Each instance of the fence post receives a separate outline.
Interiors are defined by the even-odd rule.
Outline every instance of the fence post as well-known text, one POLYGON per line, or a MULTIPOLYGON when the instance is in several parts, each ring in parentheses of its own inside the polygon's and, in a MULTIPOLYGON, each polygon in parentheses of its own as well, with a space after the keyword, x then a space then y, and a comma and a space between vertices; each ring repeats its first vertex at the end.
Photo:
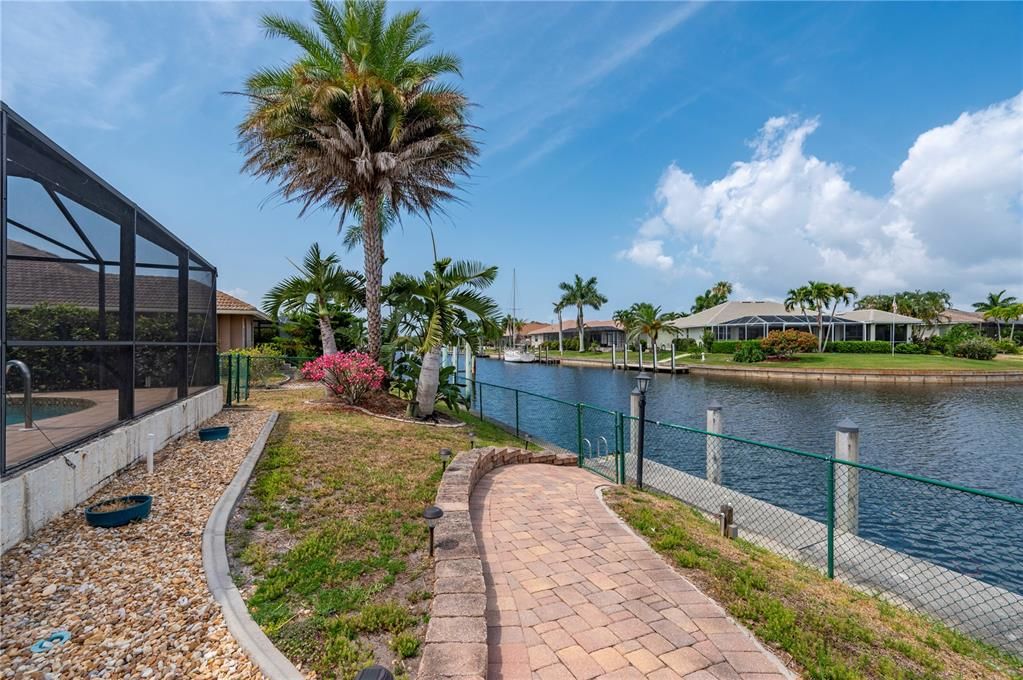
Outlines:
POLYGON ((515 434, 516 438, 520 438, 520 422, 519 397, 520 393, 518 389, 514 391, 515 397, 515 434))
POLYGON ((477 383, 479 390, 479 416, 481 421, 485 421, 484 412, 483 383, 477 383))
POLYGON ((859 494, 859 469, 848 465, 842 465, 840 461, 859 462, 859 427, 847 417, 836 425, 835 446, 835 458, 839 463, 835 473, 835 492, 837 508, 835 522, 838 529, 852 534, 858 534, 859 494))
POLYGON ((246 369, 245 392, 245 398, 247 401, 249 397, 251 378, 251 363, 252 359, 251 355, 246 355, 246 369))
POLYGON ((722 406, 717 400, 713 400, 707 405, 706 416, 706 425, 708 434, 706 438, 706 480, 720 486, 722 477, 722 439, 712 434, 723 434, 723 425, 722 406))
POLYGON ((233 364, 233 354, 227 354, 227 378, 226 401, 226 405, 230 406, 232 402, 233 376, 232 364, 233 364))
POLYGON ((616 468, 617 476, 617 484, 626 484, 625 463, 624 430, 624 420, 622 412, 617 412, 615 416, 616 424, 616 440, 617 462, 616 468))
POLYGON ((639 370, 642 371, 643 369, 643 346, 641 342, 638 346, 638 352, 639 370))
POLYGON ((671 373, 674 374, 676 373, 676 356, 675 341, 676 340, 672 339, 671 344, 671 359, 670 363, 671 369, 671 373))
POLYGON ((658 355, 656 344, 652 342, 652 367, 654 374, 657 371, 658 355))
POLYGON ((628 343, 626 342, 623 346, 623 357, 624 355, 623 364, 623 370, 628 370, 628 343))
POLYGON ((638 389, 634 388, 630 393, 630 406, 631 426, 629 436, 629 451, 632 455, 634 459, 636 467, 636 473, 638 473, 639 435, 640 401, 640 395, 638 389))
POLYGON ((617 367, 617 352, 616 354, 617 347, 616 343, 612 343, 612 351, 611 364, 613 370, 617 367))
POLYGON ((582 403, 577 403, 576 407, 577 409, 577 440, 578 454, 577 463, 579 467, 583 467, 583 430, 582 423, 583 419, 582 408, 582 403))
POLYGON ((835 515, 835 463, 833 458, 828 461, 829 467, 827 481, 827 574, 829 579, 834 579, 834 537, 835 515))

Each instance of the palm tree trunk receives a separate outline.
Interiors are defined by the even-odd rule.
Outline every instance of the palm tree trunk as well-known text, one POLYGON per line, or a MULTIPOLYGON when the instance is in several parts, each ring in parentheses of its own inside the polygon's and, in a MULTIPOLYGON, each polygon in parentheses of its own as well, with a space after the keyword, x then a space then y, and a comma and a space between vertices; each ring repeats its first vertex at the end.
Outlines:
POLYGON ((819 353, 823 352, 823 321, 822 314, 820 310, 820 305, 818 305, 817 315, 817 319, 818 350, 819 353))
POLYGON ((584 319, 583 308, 580 303, 577 307, 577 325, 579 344, 579 351, 581 352, 585 350, 584 343, 584 319))
POLYGON ((381 350, 381 299, 382 271, 384 256, 383 241, 378 218, 379 197, 368 194, 363 197, 363 232, 367 325, 367 353, 376 360, 381 350))
POLYGON ((826 347, 828 340, 831 338, 834 326, 834 317, 837 310, 837 300, 831 311, 830 315, 831 319, 825 339, 822 350, 826 347))
POLYGON ((558 314, 558 336, 559 354, 563 354, 564 351, 563 346, 563 328, 562 313, 559 309, 558 314))
POLYGON ((334 334, 330 321, 329 316, 325 315, 319 315, 319 324, 323 353, 325 355, 335 354, 338 351, 334 334))
POLYGON ((441 352, 440 347, 436 347, 426 353, 423 357, 419 380, 417 386, 417 413, 419 417, 424 418, 432 415, 434 411, 434 406, 439 385, 440 362, 441 352))

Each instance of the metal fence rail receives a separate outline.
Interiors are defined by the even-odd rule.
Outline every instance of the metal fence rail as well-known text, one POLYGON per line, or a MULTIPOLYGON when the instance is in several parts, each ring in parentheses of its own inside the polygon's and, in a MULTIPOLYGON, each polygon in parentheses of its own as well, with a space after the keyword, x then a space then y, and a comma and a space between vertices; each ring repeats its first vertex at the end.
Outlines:
MULTIPOLYGON (((670 495, 715 517, 725 504, 731 507, 739 536, 863 590, 936 618, 965 633, 1016 655, 1023 653, 1023 499, 893 471, 837 457, 758 442, 726 434, 647 419, 643 437, 644 487, 670 495)), ((576 453, 582 466, 618 483, 635 482, 639 465, 638 417, 481 381, 470 381, 474 410, 482 419, 502 425, 522 439, 530 438, 576 453)), ((836 441, 848 443, 851 433, 838 433, 836 441)))

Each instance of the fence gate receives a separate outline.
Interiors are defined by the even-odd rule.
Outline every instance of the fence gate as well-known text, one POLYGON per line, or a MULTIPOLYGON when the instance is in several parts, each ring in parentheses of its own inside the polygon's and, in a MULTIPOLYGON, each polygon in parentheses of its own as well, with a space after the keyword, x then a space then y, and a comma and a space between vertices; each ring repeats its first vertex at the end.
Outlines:
POLYGON ((578 447, 580 466, 606 478, 614 482, 619 482, 621 478, 622 442, 621 416, 616 412, 581 403, 577 407, 577 419, 578 447))

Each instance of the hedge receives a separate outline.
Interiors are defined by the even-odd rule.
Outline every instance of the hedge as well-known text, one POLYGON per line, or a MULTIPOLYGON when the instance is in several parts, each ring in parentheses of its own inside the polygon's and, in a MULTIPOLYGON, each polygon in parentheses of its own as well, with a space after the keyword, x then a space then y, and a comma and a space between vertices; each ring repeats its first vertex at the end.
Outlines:
POLYGON ((719 340, 712 343, 710 351, 713 353, 728 354, 734 354, 743 341, 727 340, 719 340))
POLYGON ((884 341, 838 341, 827 344, 826 352, 843 353, 870 354, 892 353, 892 346, 890 342, 884 341))

